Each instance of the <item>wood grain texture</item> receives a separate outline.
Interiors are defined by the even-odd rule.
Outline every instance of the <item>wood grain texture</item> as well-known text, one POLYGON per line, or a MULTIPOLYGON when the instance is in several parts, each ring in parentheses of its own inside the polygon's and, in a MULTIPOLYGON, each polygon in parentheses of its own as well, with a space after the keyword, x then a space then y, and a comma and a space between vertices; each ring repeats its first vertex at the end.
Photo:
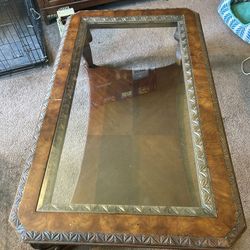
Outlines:
MULTIPOLYGON (((187 9, 173 9, 161 10, 130 10, 108 11, 86 11, 80 12, 73 16, 65 42, 62 56, 56 76, 55 83, 51 96, 51 101, 41 132, 34 160, 24 192, 22 201, 20 205, 19 214, 21 222, 27 230, 35 231, 70 232, 91 232, 114 233, 123 233, 135 235, 187 235, 195 237, 210 238, 226 238, 234 228, 238 222, 236 202, 233 193, 228 173, 227 164, 231 164, 230 160, 228 161, 229 156, 225 154, 222 141, 224 137, 223 131, 219 128, 218 117, 218 112, 215 105, 216 101, 213 92, 213 83, 210 76, 210 69, 208 68, 206 54, 203 50, 204 45, 198 27, 197 18, 197 14, 187 9), (96 16, 137 16, 140 15, 184 15, 186 24, 195 84, 195 88, 198 102, 203 138, 207 160, 212 182, 212 187, 215 198, 218 216, 216 218, 208 217, 152 216, 146 216, 107 214, 59 213, 54 212, 52 213, 36 212, 36 208, 42 183, 56 122, 59 112, 60 101, 62 98, 69 71, 72 58, 72 53, 81 17, 96 16)), ((241 232, 245 227, 244 222, 241 226, 241 232)))

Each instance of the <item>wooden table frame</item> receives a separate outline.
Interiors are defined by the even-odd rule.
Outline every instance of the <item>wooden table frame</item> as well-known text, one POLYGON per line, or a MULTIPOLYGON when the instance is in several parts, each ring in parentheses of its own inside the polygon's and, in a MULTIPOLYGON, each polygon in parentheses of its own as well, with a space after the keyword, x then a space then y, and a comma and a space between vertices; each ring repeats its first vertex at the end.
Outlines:
MULTIPOLYGON (((232 166, 219 109, 215 90, 211 74, 206 50, 198 14, 187 9, 168 9, 164 10, 130 10, 108 11, 82 11, 72 17, 65 36, 61 44, 53 78, 50 85, 50 89, 40 117, 35 140, 31 153, 26 162, 13 208, 10 217, 10 221, 17 230, 23 240, 30 243, 84 244, 119 246, 164 247, 203 248, 230 247, 245 229, 246 225, 232 166), (72 84, 68 84, 76 81, 76 76, 80 62, 76 55, 83 52, 83 46, 76 46, 78 40, 86 36, 86 29, 82 28, 88 24, 88 20, 106 18, 107 23, 103 23, 103 27, 109 26, 112 19, 121 20, 130 17, 136 26, 137 18, 158 16, 159 21, 164 16, 181 16, 186 25, 187 44, 191 61, 191 68, 186 69, 186 75, 190 74, 193 78, 195 86, 195 95, 197 99, 198 110, 206 158, 211 178, 211 182, 216 208, 216 213, 209 217, 204 216, 198 217, 174 215, 169 216, 155 215, 116 214, 69 212, 37 212, 37 204, 53 140, 64 95, 68 88, 74 88, 72 84)), ((127 28, 126 21, 119 24, 127 28)))

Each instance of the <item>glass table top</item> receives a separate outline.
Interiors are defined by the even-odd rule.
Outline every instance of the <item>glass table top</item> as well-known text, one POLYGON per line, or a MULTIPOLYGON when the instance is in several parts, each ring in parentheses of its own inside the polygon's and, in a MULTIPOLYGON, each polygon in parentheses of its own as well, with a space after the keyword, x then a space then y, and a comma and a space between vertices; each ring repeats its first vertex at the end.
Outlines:
MULTIPOLYGON (((64 135, 63 142, 58 146, 55 138, 53 143, 39 199, 37 211, 67 211, 113 213, 171 214, 171 210, 180 210, 180 214, 187 215, 181 209, 191 208, 201 215, 202 198, 193 139, 194 131, 188 97, 183 68, 180 62, 181 50, 180 44, 174 39, 175 27, 162 28, 102 29, 91 29, 92 40, 88 51, 92 53, 91 62, 85 57, 86 61, 82 59, 77 78, 75 90, 72 98, 65 95, 64 99, 72 99, 72 104, 66 116, 62 113, 64 108, 62 101, 61 115, 65 117, 64 135), (128 39, 133 32, 138 34, 137 39, 132 41, 128 39), (163 38, 159 41, 154 41, 154 36, 163 38), (54 149, 61 147, 60 155, 54 149), (132 46, 135 53, 129 53, 132 46)), ((54 137, 60 136, 59 123, 54 137)))

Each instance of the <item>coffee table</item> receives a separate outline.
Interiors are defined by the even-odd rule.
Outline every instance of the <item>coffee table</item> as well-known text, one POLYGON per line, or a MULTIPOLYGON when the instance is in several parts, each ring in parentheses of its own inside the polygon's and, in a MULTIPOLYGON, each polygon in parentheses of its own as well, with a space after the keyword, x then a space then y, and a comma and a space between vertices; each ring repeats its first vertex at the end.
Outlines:
POLYGON ((182 248, 226 248, 231 246, 242 233, 246 226, 218 105, 199 17, 197 13, 187 9, 86 11, 78 12, 69 20, 62 40, 49 90, 41 112, 33 145, 30 155, 26 161, 17 194, 10 217, 10 221, 20 235, 22 240, 37 248, 47 247, 51 244, 56 245, 74 244, 116 246, 182 248), (148 43, 150 50, 162 51, 161 64, 156 63, 158 57, 146 57, 142 54, 136 54, 137 48, 133 47, 134 54, 126 57, 130 52, 131 46, 146 47, 148 43), (154 45, 149 42, 160 35, 171 38, 154 45), (113 41, 124 41, 124 46, 109 46, 109 39, 112 35, 113 41), (124 33, 138 34, 138 41, 130 41, 124 33), (108 61, 110 55, 116 51, 118 57, 112 63, 108 61), (98 63, 99 58, 104 58, 105 63, 98 63), (171 47, 168 57, 164 54, 171 47), (176 58, 172 59, 176 49, 176 58))

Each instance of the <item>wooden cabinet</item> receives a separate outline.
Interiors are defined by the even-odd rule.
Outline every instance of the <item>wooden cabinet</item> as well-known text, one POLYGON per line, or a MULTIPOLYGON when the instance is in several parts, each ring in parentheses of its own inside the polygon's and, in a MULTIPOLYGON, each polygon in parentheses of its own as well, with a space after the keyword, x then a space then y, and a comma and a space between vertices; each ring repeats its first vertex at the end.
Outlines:
POLYGON ((120 0, 37 0, 37 3, 43 16, 44 16, 45 21, 48 22, 49 18, 55 16, 56 12, 59 8, 67 7, 68 6, 74 8, 75 11, 79 11, 78 10, 90 8, 98 5, 102 5, 107 3, 116 2, 120 0))

